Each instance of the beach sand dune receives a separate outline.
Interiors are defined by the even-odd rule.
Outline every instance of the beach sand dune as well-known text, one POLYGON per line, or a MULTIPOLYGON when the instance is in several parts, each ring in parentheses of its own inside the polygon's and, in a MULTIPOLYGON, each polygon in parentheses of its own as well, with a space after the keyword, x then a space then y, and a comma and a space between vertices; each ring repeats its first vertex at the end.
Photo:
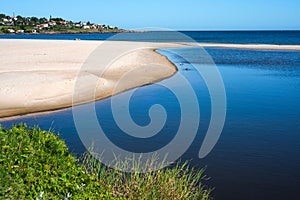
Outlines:
POLYGON ((108 97, 114 94, 136 87, 156 82, 165 78, 172 76, 176 71, 176 67, 165 57, 153 51, 158 48, 165 48, 180 47, 180 44, 157 43, 134 42, 105 41, 105 47, 100 55, 104 58, 107 57, 121 47, 129 47, 135 50, 124 55, 112 62, 110 67, 101 66, 101 61, 95 68, 95 66, 82 72, 82 68, 92 52, 100 45, 104 45, 102 41, 66 41, 44 40, 0 40, 0 118, 59 109, 72 106, 74 87, 79 75, 81 81, 79 87, 76 87, 76 92, 80 94, 81 98, 76 98, 75 104, 79 104, 108 97), (92 89, 95 92, 92 100, 89 94, 92 89), (127 79, 120 84, 120 81, 125 74, 127 79))

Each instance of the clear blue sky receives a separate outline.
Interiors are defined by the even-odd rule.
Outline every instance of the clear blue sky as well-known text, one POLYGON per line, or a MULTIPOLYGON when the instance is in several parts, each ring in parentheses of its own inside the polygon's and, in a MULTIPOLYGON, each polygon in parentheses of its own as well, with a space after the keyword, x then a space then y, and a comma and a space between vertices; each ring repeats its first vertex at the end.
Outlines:
POLYGON ((28 16, 49 17, 50 13, 54 17, 61 17, 67 19, 78 21, 88 21, 105 24, 114 25, 122 28, 131 29, 153 27, 167 28, 178 30, 250 30, 281 29, 279 30, 295 29, 300 30, 300 0, 201 0, 136 0, 87 0, 83 1, 73 0, 8 0, 0 0, 0 13, 12 15, 13 11, 17 15, 28 16))

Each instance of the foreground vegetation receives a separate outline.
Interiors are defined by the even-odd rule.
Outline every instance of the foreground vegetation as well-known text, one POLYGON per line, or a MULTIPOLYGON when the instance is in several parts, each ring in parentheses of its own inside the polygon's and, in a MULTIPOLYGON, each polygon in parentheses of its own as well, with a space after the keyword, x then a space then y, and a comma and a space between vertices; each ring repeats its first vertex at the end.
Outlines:
MULTIPOLYGON (((0 127, 0 146, 1 150, 0 159, 0 199, 173 199, 210 199, 210 190, 201 185, 203 170, 197 171, 189 168, 187 164, 177 165, 170 169, 168 168, 143 174, 138 172, 129 174, 105 167, 95 160, 88 152, 81 159, 77 159, 69 153, 66 144, 57 136, 51 132, 42 130, 38 128, 31 128, 22 124, 13 127, 8 130, 0 127)), ((117 165, 124 167, 129 167, 125 164, 117 161, 117 165)))

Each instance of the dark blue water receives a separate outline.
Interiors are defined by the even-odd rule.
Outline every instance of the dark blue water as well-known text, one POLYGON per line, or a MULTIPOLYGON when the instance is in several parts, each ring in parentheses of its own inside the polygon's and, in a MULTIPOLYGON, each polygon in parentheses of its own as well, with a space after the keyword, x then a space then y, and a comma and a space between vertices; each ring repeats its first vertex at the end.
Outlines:
MULTIPOLYGON (((197 42, 220 43, 250 44, 280 44, 278 45, 286 44, 291 45, 300 44, 300 31, 180 31, 180 33, 183 33, 197 42)), ((82 40, 105 40, 117 34, 112 33, 108 33, 98 34, 92 33, 94 34, 55 34, 51 35, 35 34, 19 35, 21 34, 4 35, 0 35, 0 38, 23 39, 44 39, 67 40, 74 40, 75 38, 79 38, 82 40)), ((132 33, 122 33, 122 37, 117 37, 117 40, 136 41, 149 41, 164 42, 168 41, 185 42, 185 38, 179 38, 171 32, 165 31, 166 32, 161 31, 161 32, 132 33)))
MULTIPOLYGON (((207 167, 206 173, 211 179, 205 183, 215 188, 214 195, 216 199, 297 199, 299 195, 300 183, 300 83, 300 51, 269 51, 211 48, 206 49, 216 64, 223 78, 227 97, 227 113, 225 125, 218 143, 209 155, 203 159, 198 159, 198 153, 209 124, 211 113, 211 102, 207 87, 203 79, 194 68, 208 65, 197 53, 196 49, 177 49, 172 52, 165 50, 158 51, 168 56, 177 66, 180 72, 193 86, 199 100, 201 114, 200 127, 193 143, 186 153, 182 156, 181 160, 189 160, 194 167, 207 167), (192 63, 187 63, 182 57, 188 58, 192 63), (189 67, 190 71, 182 70, 189 67), (183 67, 179 63, 184 63, 183 67)), ((156 84, 139 88, 131 98, 130 109, 133 120, 140 125, 147 125, 150 121, 148 114, 149 106, 158 103, 164 106, 168 114, 166 125, 160 133, 146 140, 135 139, 123 133, 115 123, 110 109, 111 97, 95 103, 100 124, 106 132, 111 141, 125 149, 136 152, 146 152, 161 148, 172 140, 180 122, 180 111, 178 101, 169 90, 156 84)), ((68 109, 59 112, 39 116, 22 118, 17 120, 2 122, 3 127, 10 127, 12 123, 25 122, 33 125, 37 124, 44 129, 53 129, 60 132, 61 136, 67 143, 71 151, 76 154, 85 151, 76 131, 72 115, 72 110, 68 109)), ((175 82, 174 87, 185 89, 180 82, 175 82)), ((197 37, 202 37, 200 32, 197 37)), ((265 38, 266 42, 271 38, 265 38)), ((176 79, 176 75, 170 78, 176 79)))

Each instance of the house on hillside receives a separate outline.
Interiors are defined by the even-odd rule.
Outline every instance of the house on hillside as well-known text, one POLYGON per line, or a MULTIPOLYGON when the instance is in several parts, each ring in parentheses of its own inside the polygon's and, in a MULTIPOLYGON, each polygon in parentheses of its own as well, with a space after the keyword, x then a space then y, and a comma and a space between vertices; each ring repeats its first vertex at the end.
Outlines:
POLYGON ((9 33, 15 33, 15 30, 11 29, 8 29, 9 33))
POLYGON ((35 28, 40 30, 45 29, 49 29, 49 24, 40 24, 39 26, 38 24, 35 28))
POLYGON ((93 29, 98 29, 99 28, 98 24, 93 24, 89 27, 93 29))
POLYGON ((56 26, 57 25, 56 21, 51 20, 49 23, 50 26, 56 26))
POLYGON ((15 32, 21 34, 24 33, 24 30, 20 29, 21 30, 18 30, 15 32))
POLYGON ((62 25, 67 25, 67 22, 65 21, 60 21, 59 23, 62 25))
POLYGON ((17 17, 13 16, 12 16, 9 18, 13 21, 17 21, 19 19, 17 17))

